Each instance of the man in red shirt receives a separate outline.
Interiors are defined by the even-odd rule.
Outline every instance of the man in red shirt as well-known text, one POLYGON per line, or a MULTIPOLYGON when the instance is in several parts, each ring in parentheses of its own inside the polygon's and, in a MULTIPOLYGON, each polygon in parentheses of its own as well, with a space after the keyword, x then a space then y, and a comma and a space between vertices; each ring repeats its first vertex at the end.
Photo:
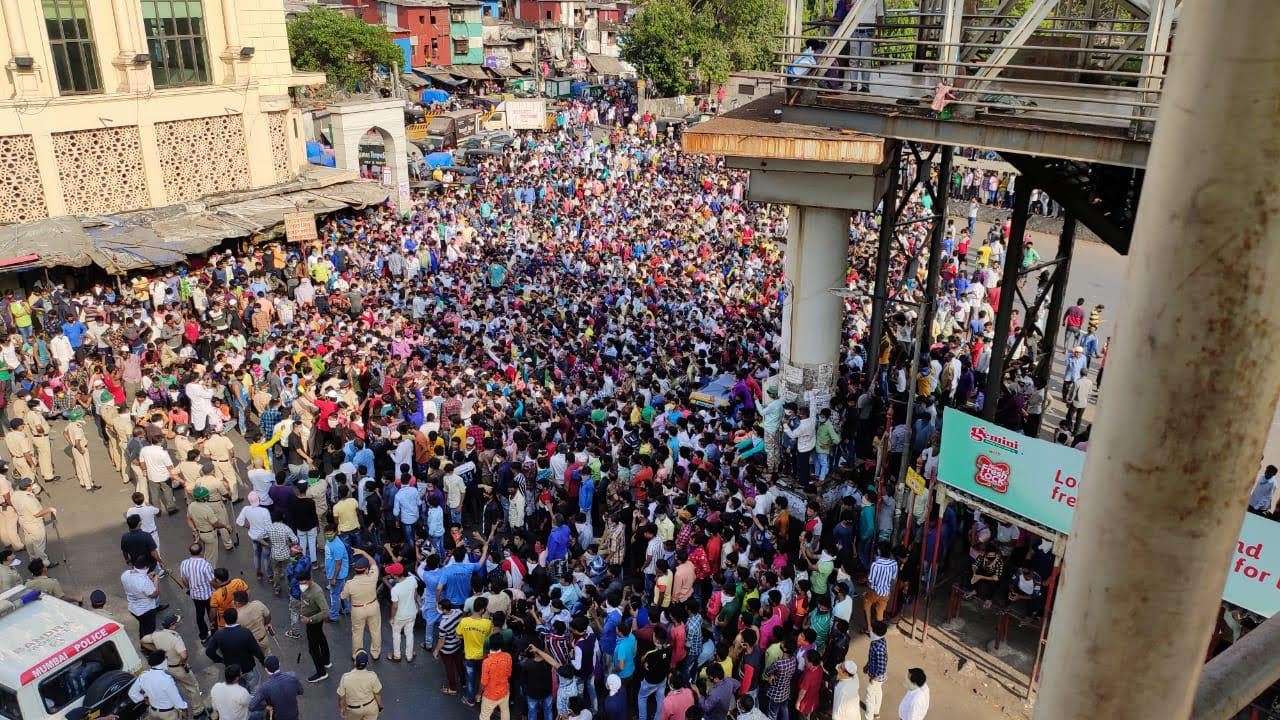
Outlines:
POLYGON ((329 444, 334 429, 332 417, 338 410, 337 397, 337 392, 331 390, 327 395, 317 397, 314 403, 317 409, 316 429, 322 433, 320 438, 322 447, 329 444))
POLYGON ((1063 348, 1068 351, 1077 345, 1081 334, 1081 329, 1086 315, 1084 306, 1085 298, 1079 298, 1074 306, 1069 307, 1064 314, 1062 323, 1063 327, 1063 348))

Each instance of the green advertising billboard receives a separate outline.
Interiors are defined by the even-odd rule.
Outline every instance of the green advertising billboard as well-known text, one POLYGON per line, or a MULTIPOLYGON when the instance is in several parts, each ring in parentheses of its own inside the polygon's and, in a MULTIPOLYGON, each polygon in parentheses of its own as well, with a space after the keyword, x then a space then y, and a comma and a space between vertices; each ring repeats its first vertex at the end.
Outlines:
MULTIPOLYGON (((1080 487, 1086 456, 1084 452, 1017 433, 948 407, 944 415, 938 481, 1053 530, 1069 534, 1080 487)), ((1226 601, 1267 617, 1280 612, 1280 523, 1252 514, 1246 514, 1230 565, 1223 596, 1226 601)))
POLYGON ((1034 522, 1065 534, 1069 532, 1085 453, 1061 445, 1025 436, 951 408, 945 408, 938 479, 947 485, 1011 511, 1034 522))

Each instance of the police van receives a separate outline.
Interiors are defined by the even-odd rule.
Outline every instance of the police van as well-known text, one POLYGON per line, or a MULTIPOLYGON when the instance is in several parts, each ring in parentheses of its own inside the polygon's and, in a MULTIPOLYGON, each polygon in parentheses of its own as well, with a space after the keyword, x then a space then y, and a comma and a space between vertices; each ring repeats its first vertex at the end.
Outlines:
POLYGON ((116 621, 60 599, 18 586, 0 595, 0 720, 46 720, 66 718, 73 709, 75 716, 90 718, 115 714, 123 720, 141 717, 147 706, 129 701, 128 690, 137 675, 145 666, 124 628, 116 621))

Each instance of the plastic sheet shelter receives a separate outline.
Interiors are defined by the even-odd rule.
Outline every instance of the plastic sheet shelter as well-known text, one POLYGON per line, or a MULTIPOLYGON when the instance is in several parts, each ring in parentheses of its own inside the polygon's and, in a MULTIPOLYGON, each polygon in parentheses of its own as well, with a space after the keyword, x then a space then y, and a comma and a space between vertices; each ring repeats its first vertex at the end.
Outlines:
POLYGON ((38 255, 31 267, 84 267, 94 264, 114 275, 134 270, 167 266, 184 261, 188 256, 202 254, 227 239, 242 238, 271 231, 282 225, 285 214, 300 211, 325 213, 348 207, 361 208, 386 201, 390 192, 380 185, 363 182, 344 182, 322 187, 311 188, 214 205, 191 203, 110 216, 62 217, 0 228, 0 257, 38 255))

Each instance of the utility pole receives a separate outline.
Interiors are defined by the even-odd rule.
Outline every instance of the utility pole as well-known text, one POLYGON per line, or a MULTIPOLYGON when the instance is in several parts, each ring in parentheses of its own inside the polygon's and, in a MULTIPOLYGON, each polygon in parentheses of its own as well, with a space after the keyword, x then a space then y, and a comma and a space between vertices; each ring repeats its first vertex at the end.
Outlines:
MULTIPOLYGON (((1048 639, 1042 686, 1035 707, 1035 720, 1180 720, 1189 716, 1251 488, 1280 391, 1280 364, 1270 361, 1280 337, 1280 176, 1280 127, 1274 119, 1280 88, 1280 17, 1273 0, 1184 0, 1156 125, 1130 255, 1128 278, 1129 301, 1121 310, 1107 367, 1108 391, 1097 411, 1067 554, 1067 564, 1048 639)), ((1174 0, 1159 0, 1170 12, 1174 0)))

